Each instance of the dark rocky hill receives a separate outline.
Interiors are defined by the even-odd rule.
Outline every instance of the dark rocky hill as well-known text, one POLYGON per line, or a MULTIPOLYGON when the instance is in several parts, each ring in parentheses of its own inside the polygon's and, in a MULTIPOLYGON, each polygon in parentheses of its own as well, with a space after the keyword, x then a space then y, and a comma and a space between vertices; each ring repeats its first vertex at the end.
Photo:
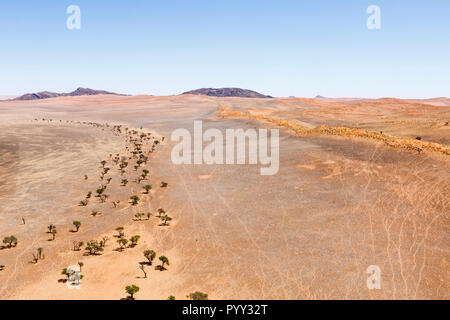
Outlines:
POLYGON ((233 97, 254 98, 273 98, 270 96, 261 94, 257 92, 249 90, 238 88, 202 88, 196 90, 188 91, 181 94, 185 94, 204 95, 210 96, 223 97, 233 97))
POLYGON ((95 90, 88 88, 80 88, 82 87, 78 88, 74 91, 69 93, 58 93, 46 91, 44 91, 36 93, 28 93, 13 99, 14 100, 33 100, 44 99, 62 96, 78 96, 87 95, 110 94, 117 94, 111 92, 100 90, 95 90))

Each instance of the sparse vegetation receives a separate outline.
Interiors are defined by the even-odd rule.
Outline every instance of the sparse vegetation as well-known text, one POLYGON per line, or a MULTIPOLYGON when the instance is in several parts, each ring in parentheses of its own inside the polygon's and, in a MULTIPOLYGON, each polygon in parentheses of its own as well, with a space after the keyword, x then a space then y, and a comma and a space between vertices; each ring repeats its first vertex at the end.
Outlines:
POLYGON ((193 293, 190 293, 187 297, 192 300, 208 300, 208 294, 198 291, 197 291, 193 293))

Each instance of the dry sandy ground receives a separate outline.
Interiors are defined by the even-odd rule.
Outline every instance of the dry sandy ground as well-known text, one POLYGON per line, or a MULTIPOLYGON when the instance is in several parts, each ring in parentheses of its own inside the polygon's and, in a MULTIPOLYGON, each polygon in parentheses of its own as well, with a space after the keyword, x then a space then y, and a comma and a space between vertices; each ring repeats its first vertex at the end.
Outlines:
POLYGON ((181 300, 190 292, 198 290, 208 293, 211 299, 425 299, 450 298, 449 258, 450 170, 449 155, 433 152, 420 153, 389 147, 379 141, 355 137, 315 135, 298 137, 280 126, 280 170, 276 176, 260 176, 258 166, 240 165, 175 165, 169 160, 173 143, 168 139, 152 153, 147 166, 153 188, 149 195, 142 195, 142 186, 133 181, 138 174, 129 167, 126 174, 130 182, 126 187, 120 186, 121 175, 109 158, 109 154, 124 154, 131 143, 107 127, 97 127, 76 122, 85 121, 123 125, 168 137, 174 128, 192 129, 194 119, 204 119, 204 128, 262 128, 273 124, 243 117, 219 117, 219 112, 224 106, 236 111, 298 121, 312 128, 319 125, 346 126, 384 132, 394 137, 409 138, 422 137, 424 141, 449 144, 450 100, 444 98, 431 100, 283 99, 248 99, 187 96, 181 97, 131 97, 98 96, 94 97, 68 97, 29 102, 0 102, 0 238, 14 233, 20 241, 18 247, 0 250, 0 265, 6 265, 0 273, 0 297, 6 299, 119 299, 125 297, 124 286, 131 284, 139 285, 138 299, 166 299, 170 294, 181 300), (95 191, 99 184, 100 161, 104 158, 113 169, 108 175, 113 178, 107 189, 110 197, 105 204, 93 199, 87 207, 77 206, 88 191, 95 191), (71 250, 73 240, 101 239, 105 235, 110 238, 101 256, 87 256, 71 250), (147 280, 138 267, 147 247, 169 258, 171 264, 165 272, 147 266, 147 280), (70 290, 61 282, 61 270, 80 261, 84 262, 81 288, 70 290), (124 225, 126 238, 138 233, 142 238, 137 246, 118 253, 114 229, 124 225), (154 212, 162 206, 173 219, 168 226, 161 226, 156 216, 144 221, 132 221, 136 212, 154 212), (376 264, 381 270, 381 290, 368 290, 366 268, 376 264), (44 248, 45 259, 31 264, 32 253, 39 247, 44 248), (53 242, 45 231, 50 222, 57 226, 58 232, 53 242), (131 194, 138 194, 142 198, 137 208, 126 201, 131 194), (73 220, 81 220, 82 226, 78 233, 71 232, 73 220), (159 188, 160 181, 168 181, 169 188, 159 188), (89 214, 94 209, 103 214, 94 218, 89 214), (122 200, 116 209, 111 205, 114 200, 122 200), (23 216, 27 224, 20 224, 23 216))

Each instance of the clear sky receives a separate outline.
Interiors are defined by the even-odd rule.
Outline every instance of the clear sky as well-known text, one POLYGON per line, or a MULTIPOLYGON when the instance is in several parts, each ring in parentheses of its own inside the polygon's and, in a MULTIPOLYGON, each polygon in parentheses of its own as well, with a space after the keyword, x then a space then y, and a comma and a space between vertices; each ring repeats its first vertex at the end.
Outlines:
POLYGON ((241 87, 276 96, 293 96, 310 97, 318 94, 329 97, 399 97, 424 98, 450 95, 450 0, 294 0, 290 1, 240 0, 181 0, 114 1, 110 0, 1 0, 0 5, 0 94, 4 95, 47 90, 59 92, 71 91, 80 86, 133 94, 168 95, 202 87, 241 87), (66 28, 67 8, 72 3, 81 8, 81 30, 70 30, 66 28), (366 10, 369 5, 378 5, 381 9, 381 30, 369 30, 366 26, 367 15, 366 10))

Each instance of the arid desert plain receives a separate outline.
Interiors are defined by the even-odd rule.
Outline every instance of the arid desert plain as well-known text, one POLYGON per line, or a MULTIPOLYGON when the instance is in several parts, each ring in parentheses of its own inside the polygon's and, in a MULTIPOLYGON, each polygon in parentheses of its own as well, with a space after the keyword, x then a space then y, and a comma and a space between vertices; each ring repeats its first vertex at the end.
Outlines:
POLYGON ((18 241, 17 246, 0 243, 0 299, 121 299, 126 297, 125 286, 134 284, 140 287, 135 299, 185 299, 190 292, 206 292, 210 299, 450 299, 450 98, 422 100, 379 99, 225 98, 190 95, 164 97, 97 95, 93 96, 63 97, 31 101, 0 101, 0 240, 13 235, 18 241), (273 176, 260 175, 258 165, 176 165, 171 160, 171 132, 179 127, 192 130, 194 120, 203 120, 203 128, 243 128, 276 128, 280 129, 279 172, 273 176), (81 285, 76 289, 67 287, 62 269, 83 261, 81 285), (368 266, 377 266, 381 272, 380 289, 368 289, 368 266), (89 240, 96 240, 103 251, 91 255, 85 248, 89 240), (154 249, 156 256, 151 266, 142 252, 154 249), (170 262, 161 271, 159 256, 166 256, 170 262), (130 240, 133 235, 141 236, 135 245, 130 240), (78 232, 72 221, 82 222, 78 232), (130 197, 135 195, 140 199, 134 203, 130 197), (85 243, 77 250, 78 242, 85 243))

